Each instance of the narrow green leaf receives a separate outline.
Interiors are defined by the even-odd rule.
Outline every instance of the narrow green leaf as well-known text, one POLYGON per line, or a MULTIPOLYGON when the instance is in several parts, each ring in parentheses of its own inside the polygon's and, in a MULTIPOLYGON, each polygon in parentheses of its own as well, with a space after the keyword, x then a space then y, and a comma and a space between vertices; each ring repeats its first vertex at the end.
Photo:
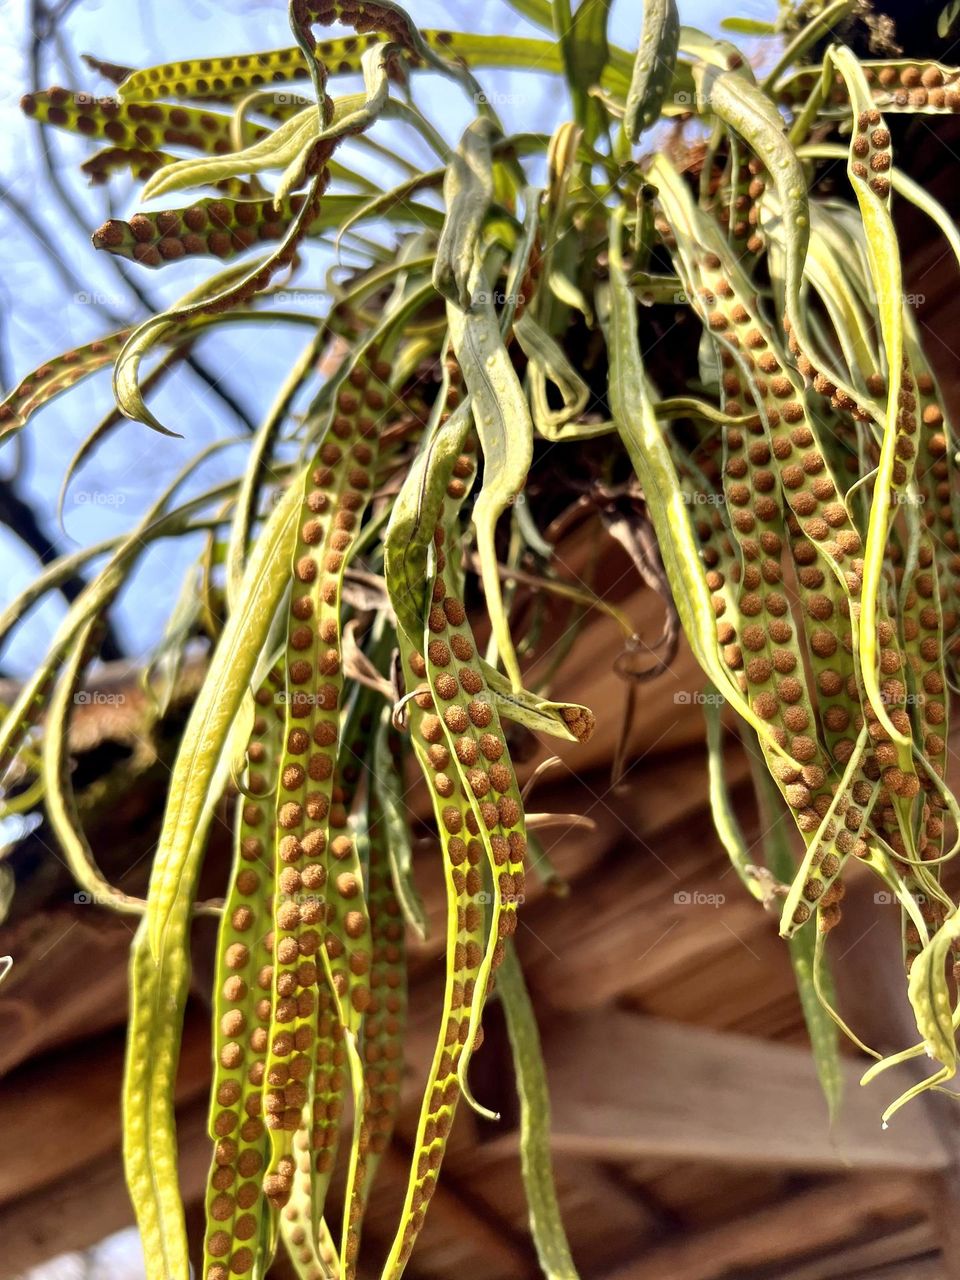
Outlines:
POLYGON ((548 1085, 534 1012, 514 946, 508 946, 498 977, 498 988, 503 1004, 512 1053, 520 1106, 520 1149, 522 1170, 528 1206, 531 1232, 543 1273, 547 1280, 577 1280, 578 1274, 571 1256, 556 1194, 550 1150, 550 1102, 548 1085))
POLYGON ((88 376, 114 362, 131 333, 132 329, 123 329, 78 348, 72 349, 45 363, 26 376, 0 403, 0 441, 25 426, 31 415, 57 396, 88 376))
POLYGON ((583 129, 588 143, 592 143, 602 126, 604 114, 600 105, 590 94, 590 90, 601 83, 602 76, 610 57, 607 30, 611 0, 581 0, 571 15, 569 0, 554 0, 553 7, 554 28, 562 51, 566 74, 573 98, 575 119, 583 129))
POLYGON ((766 36, 778 34, 776 26, 772 23, 754 19, 739 17, 730 17, 722 20, 720 24, 721 29, 738 34, 753 36, 766 36))
POLYGON ((231 727, 247 691, 265 639, 287 581, 300 503, 300 484, 294 483, 283 493, 260 534, 244 574, 240 608, 229 616, 185 729, 171 777, 168 802, 154 860, 147 919, 149 946, 158 965, 169 946, 175 945, 199 867, 204 822, 231 727))
POLYGON ((753 711, 722 662, 717 643, 715 613, 674 464, 657 421, 643 371, 636 328, 636 305, 626 277, 620 243, 623 211, 613 215, 610 246, 610 310, 608 340, 610 355, 609 397, 612 414, 643 489, 675 603, 687 637, 701 666, 738 712, 778 754, 783 754, 765 723, 753 711))
POLYGON ((486 291, 481 299, 479 293, 467 312, 448 302, 447 314, 450 337, 472 399, 474 417, 484 457, 483 485, 473 510, 483 588, 500 657, 515 689, 523 685, 503 601, 497 562, 495 536, 497 520, 523 487, 532 460, 533 424, 527 400, 501 336, 495 309, 486 291))
POLYGON ((660 115, 663 103, 672 86, 679 42, 680 28, 676 0, 644 0, 641 36, 625 106, 624 128, 631 141, 636 144, 644 130, 656 122, 660 115))
POLYGON ((463 309, 470 306, 472 287, 471 277, 475 268, 480 232, 493 197, 493 166, 492 143, 500 132, 489 119, 482 117, 473 121, 464 132, 447 168, 443 184, 443 191, 446 215, 437 248, 433 277, 436 290, 463 309))

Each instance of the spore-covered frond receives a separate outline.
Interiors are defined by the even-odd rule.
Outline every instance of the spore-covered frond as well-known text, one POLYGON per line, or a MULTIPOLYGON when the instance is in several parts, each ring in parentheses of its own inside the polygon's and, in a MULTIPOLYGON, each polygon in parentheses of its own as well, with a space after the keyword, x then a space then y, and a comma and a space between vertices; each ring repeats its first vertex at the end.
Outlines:
MULTIPOLYGON (((536 759, 549 737, 572 763, 599 724, 614 748, 615 791, 646 785, 642 759, 625 767, 641 684, 667 678, 682 639, 705 680, 708 787, 716 828, 744 894, 783 939, 831 1118, 841 1104, 840 1010, 830 976, 843 968, 844 880, 871 877, 899 908, 905 987, 922 1041, 872 1065, 866 1083, 927 1052, 937 1064, 883 1114, 956 1074, 960 911, 946 864, 960 852, 960 810, 950 774, 951 693, 960 677, 960 510, 955 436, 930 331, 912 315, 894 199, 912 205, 960 262, 960 234, 945 206, 910 173, 909 113, 933 131, 960 108, 960 71, 942 59, 858 58, 843 36, 853 3, 793 7, 776 26, 770 60, 680 23, 674 0, 648 0, 629 51, 611 44, 605 0, 513 0, 537 36, 424 29, 394 0, 289 0, 290 47, 181 57, 139 69, 86 59, 115 96, 52 88, 23 98, 28 117, 92 141, 80 169, 94 185, 132 178, 137 192, 91 234, 100 269, 180 269, 194 284, 184 297, 24 374, 0 405, 0 437, 59 428, 50 401, 110 366, 116 407, 79 428, 63 489, 104 450, 124 417, 143 422, 161 475, 171 440, 209 430, 176 382, 229 323, 282 357, 285 325, 309 329, 249 434, 206 444, 124 530, 54 559, 0 614, 1 642, 49 595, 88 575, 0 721, 3 814, 43 807, 68 868, 105 907, 143 916, 133 944, 124 1104, 124 1167, 151 1280, 189 1280, 191 1250, 178 1180, 174 1095, 196 913, 219 913, 202 1280, 263 1280, 280 1248, 302 1280, 399 1279, 415 1256, 463 1103, 495 1122, 479 1058, 489 1000, 502 995, 506 1024, 485 1024, 517 1066, 519 1150, 533 1242, 545 1276, 577 1280, 550 1164, 548 1088, 522 967, 528 872, 548 859, 537 830, 562 818, 569 840, 591 840, 589 812, 528 813, 527 796, 557 757, 536 759), (114 610, 151 549, 169 538, 192 550, 172 592, 162 574, 149 585, 166 607, 143 682, 163 723, 184 671, 197 684, 189 714, 171 727, 175 747, 146 899, 107 877, 70 763, 75 704, 114 610), (749 846, 725 775, 724 736, 735 723, 751 761, 763 837, 749 846), (442 987, 431 1010, 408 980, 408 929, 421 940, 443 912, 442 987), (544 104, 571 106, 541 135, 488 70, 545 76, 544 104), (403 1200, 384 1219, 377 1176, 412 1088, 403 1200), (624 695, 585 707, 574 679, 599 663, 596 619, 617 624, 607 662, 624 695), (230 826, 234 853, 215 901, 197 901, 213 824, 230 826), (634 618, 633 576, 656 594, 665 621, 657 641, 634 618), (604 559, 614 542, 627 567, 612 581, 604 559), (147 405, 163 381, 170 427, 147 405), (429 1025, 429 1062, 408 1028, 429 1025), (219 478, 198 480, 215 453, 219 478), (209 275, 187 261, 218 259, 209 275)), ((233 374, 260 391, 257 343, 233 374)), ((687 742, 686 689, 673 700, 687 742)))

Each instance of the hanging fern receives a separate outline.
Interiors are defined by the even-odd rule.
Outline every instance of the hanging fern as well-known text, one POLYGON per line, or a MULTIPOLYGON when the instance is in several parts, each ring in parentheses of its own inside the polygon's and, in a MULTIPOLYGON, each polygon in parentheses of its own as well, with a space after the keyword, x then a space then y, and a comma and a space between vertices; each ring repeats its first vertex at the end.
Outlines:
MULTIPOLYGON (((708 681, 710 789, 719 836, 748 892, 781 919, 829 1106, 839 1105, 838 1056, 824 945, 840 921, 845 866, 860 860, 902 904, 905 981, 922 1043, 871 1069, 927 1051, 939 1066, 885 1112, 955 1073, 960 910, 941 885, 940 865, 960 849, 959 807, 944 778, 960 599, 956 440, 904 295, 890 194, 916 202, 960 249, 947 213, 898 169, 888 115, 956 113, 960 68, 905 60, 860 62, 848 46, 816 47, 854 7, 844 2, 782 22, 778 61, 762 84, 736 47, 680 24, 674 0, 646 4, 635 56, 608 43, 606 3, 517 3, 545 31, 537 40, 426 30, 389 0, 293 0, 293 47, 130 69, 87 60, 118 84, 111 99, 56 88, 24 98, 25 113, 100 146, 83 167, 101 182, 127 170, 145 180, 142 196, 174 202, 93 230, 93 247, 156 271, 201 255, 227 263, 165 313, 45 362, 0 404, 0 436, 37 429, 45 403, 110 364, 121 412, 170 435, 146 403, 145 361, 181 357, 200 330, 294 318, 312 333, 235 477, 190 500, 179 492, 210 450, 198 455, 129 535, 54 563, 2 617, 1 630, 94 554, 109 558, 78 598, 0 728, 0 760, 17 784, 6 805, 23 808, 24 779, 37 778, 50 821, 80 882, 110 906, 143 916, 134 942, 123 1156, 151 1280, 188 1280, 188 1252, 177 1178, 173 1101, 194 912, 219 910, 204 1280, 263 1276, 280 1246, 303 1278, 356 1276, 364 1216, 398 1108, 406 1021, 405 929, 426 927, 412 872, 406 769, 419 767, 432 800, 447 909, 445 993, 401 1213, 380 1276, 399 1280, 425 1222, 457 1106, 475 1106, 468 1065, 482 1038, 484 1005, 502 989, 521 1098, 522 1160, 537 1251, 548 1277, 575 1277, 552 1186, 543 1062, 512 938, 522 909, 530 833, 513 757, 514 725, 580 743, 591 735, 594 713, 545 687, 557 662, 536 667, 551 597, 570 603, 569 647, 590 607, 619 612, 555 574, 547 528, 561 512, 535 476, 547 452, 569 477, 589 458, 656 538, 637 563, 664 595, 708 681), (129 898, 103 880, 73 802, 66 747, 72 697, 96 656, 101 624, 148 542, 200 530, 210 538, 199 569, 205 597, 223 596, 205 677, 180 741, 146 901, 129 898), (514 131, 474 75, 484 67, 528 68, 566 78, 575 114, 550 137, 514 131), (738 713, 768 827, 789 814, 804 852, 798 861, 780 837, 750 855, 723 787, 721 701, 738 713), (312 284, 310 246, 352 241, 364 264, 333 288, 329 308, 291 317, 274 306, 278 271, 312 284), (350 169, 346 143, 373 149, 409 130, 443 161, 387 191, 350 169), (233 785, 235 858, 221 908, 194 900, 213 811, 233 785), (417 82, 429 75, 474 101, 476 115, 452 150, 414 103, 417 82), (344 1220, 330 1222, 325 1197, 338 1157, 347 1171, 344 1220), (666 356, 659 337, 679 311, 700 340, 666 356), (844 198, 817 192, 818 165, 846 158, 844 198), (537 587, 529 612, 514 608, 520 582, 537 587), (362 73, 363 91, 337 94, 344 73, 362 73), (695 120, 685 144, 663 122, 695 120)), ((193 630, 173 616, 159 654, 176 665, 193 630)))

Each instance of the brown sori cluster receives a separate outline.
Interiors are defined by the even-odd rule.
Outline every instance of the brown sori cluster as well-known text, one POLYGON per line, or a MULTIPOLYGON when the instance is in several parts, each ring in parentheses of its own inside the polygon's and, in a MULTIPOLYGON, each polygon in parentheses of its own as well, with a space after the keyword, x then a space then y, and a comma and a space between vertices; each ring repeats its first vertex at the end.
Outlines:
MULTIPOLYGON (((919 779, 898 768, 893 747, 869 704, 859 711, 859 691, 852 670, 848 598, 858 596, 862 583, 861 543, 811 429, 804 401, 805 392, 795 373, 779 359, 761 318, 744 303, 745 289, 737 297, 723 274, 723 263, 715 253, 705 253, 702 262, 703 277, 710 284, 699 291, 699 301, 710 330, 727 346, 730 359, 725 361, 728 394, 741 394, 740 379, 734 375, 734 354, 752 374, 751 388, 761 401, 769 432, 769 461, 788 502, 787 525, 801 586, 810 593, 812 612, 808 635, 822 697, 817 701, 834 726, 834 756, 841 764, 849 760, 866 713, 873 745, 881 747, 880 758, 868 759, 855 796, 841 796, 837 810, 843 822, 833 821, 822 845, 812 853, 814 874, 805 890, 808 900, 831 910, 820 913, 822 927, 832 927, 840 913, 835 908, 842 889, 829 883, 847 852, 863 852, 862 834, 875 790, 868 779, 882 771, 885 789, 909 803, 919 791, 919 779), (842 573, 842 584, 828 576, 836 570, 842 573)), ((891 704, 891 717, 899 731, 910 733, 910 722, 903 704, 906 692, 901 678, 903 663, 892 624, 884 618, 879 625, 884 696, 891 704)), ((746 484, 746 503, 730 512, 740 539, 754 537, 758 519, 753 507, 767 496, 746 484)), ((767 642, 762 626, 746 621, 729 656, 743 662, 744 648, 756 643, 758 654, 767 642)), ((832 792, 826 786, 804 823, 811 834, 826 814, 832 792)), ((800 923, 809 916, 810 907, 801 902, 795 919, 800 923)), ((733 460, 747 476, 750 460, 733 460)), ((812 738, 810 764, 818 765, 815 742, 812 738)), ((901 399, 901 416, 909 415, 909 400, 901 399)), ((891 834, 898 830, 893 807, 891 834)), ((722 596, 716 604, 721 615, 725 602, 722 596)), ((896 477, 903 484, 906 471, 896 477)))
POLYGON ((290 265, 318 210, 330 176, 326 161, 337 145, 338 139, 325 139, 314 143, 304 165, 304 176, 316 178, 305 203, 301 207, 286 241, 258 271, 243 278, 221 295, 193 304, 192 313, 217 314, 238 306, 266 288, 276 272, 290 265))
MULTIPOLYGON (((482 846, 478 840, 464 841, 463 834, 469 805, 455 773, 449 773, 450 757, 440 718, 434 714, 431 694, 425 691, 415 694, 409 722, 417 756, 435 795, 448 896, 448 911, 456 914, 457 929, 452 965, 448 972, 444 1004, 443 1046, 434 1062, 422 1111, 415 1180, 404 1236, 403 1259, 409 1258, 434 1188, 460 1093, 456 1068, 465 1042, 476 992, 476 981, 483 959, 483 913, 475 898, 482 888, 482 846)), ((426 666, 421 656, 413 654, 408 662, 412 676, 426 677, 426 666)))
MULTIPOLYGON (((109 97, 103 98, 54 86, 45 91, 23 95, 19 104, 24 113, 43 122, 91 137, 104 138, 117 145, 158 150, 166 146, 180 146, 216 155, 226 155, 234 150, 231 134, 231 116, 207 112, 194 108, 158 103, 121 102, 109 97)), ((268 131, 264 126, 249 125, 249 142, 267 137, 268 131)))
MULTIPOLYGON (((171 153, 136 147, 108 146, 96 152, 81 163, 80 169, 89 178, 91 185, 102 185, 108 182, 113 174, 127 172, 144 182, 161 168, 176 161, 177 157, 171 153)), ((241 199, 255 198, 262 190, 258 182, 235 177, 227 177, 207 184, 225 197, 241 199)), ((110 247, 103 244, 95 247, 110 247)))
POLYGON ((954 111, 960 110, 960 95, 957 91, 958 71, 954 68, 943 68, 935 63, 924 64, 892 65, 878 68, 864 67, 866 78, 875 89, 878 105, 918 108, 932 107, 939 110, 954 111))
MULTIPOLYGON (((740 586, 734 612, 739 625, 739 643, 725 644, 724 660, 736 672, 755 712, 769 724, 778 743, 793 755, 793 762, 770 757, 769 764, 802 833, 812 838, 829 812, 835 791, 828 778, 830 761, 821 748, 783 577, 783 523, 776 473, 770 469, 772 454, 763 421, 744 417, 744 428, 726 428, 726 496, 743 563, 742 574, 736 557, 727 561, 727 576, 736 578, 740 586)), ((797 924, 809 918, 811 903, 821 907, 821 922, 837 923, 842 886, 834 882, 845 855, 866 853, 861 834, 868 812, 853 805, 849 796, 841 796, 810 860, 810 874, 803 888, 806 901, 798 905, 794 918, 797 924)), ((743 414, 748 398, 731 354, 723 351, 724 379, 725 411, 734 416, 743 414)), ((831 598, 805 589, 801 594, 810 616, 823 618, 826 606, 833 610, 831 598)), ((721 567, 707 569, 707 585, 717 591, 726 584, 721 567)), ((722 628, 724 596, 713 597, 722 628)), ((826 585, 824 571, 815 567, 818 587, 826 585)), ((800 535, 799 544, 815 556, 813 545, 800 535)), ((847 622, 846 637, 848 649, 853 648, 847 622)), ((845 760, 854 749, 851 740, 845 760)))
POLYGON ((891 136, 883 121, 880 111, 875 108, 858 114, 856 132, 851 145, 855 158, 851 165, 851 170, 856 177, 868 183, 872 191, 881 198, 887 198, 891 190, 889 174, 892 163, 891 136))
MULTIPOLYGON (((766 418, 775 470, 792 515, 787 517, 788 528, 795 533, 793 549, 801 567, 813 567, 818 555, 827 561, 827 570, 842 574, 842 587, 852 601, 860 595, 863 575, 862 544, 814 434, 806 409, 805 392, 795 372, 778 357, 760 315, 737 296, 723 274, 723 265, 717 254, 706 253, 700 261, 708 286, 701 290, 698 300, 711 330, 732 352, 736 352, 752 374, 752 387, 766 418), (812 545, 807 552, 797 544, 800 534, 812 545)), ((881 645, 880 666, 890 718, 899 732, 910 735, 910 720, 902 704, 906 691, 902 681, 903 661, 892 624, 882 618, 877 627, 881 645)), ((907 801, 918 795, 919 783, 915 773, 889 765, 883 780, 890 790, 907 801)), ((911 424, 910 402, 912 385, 908 373, 904 373, 898 425, 902 438, 909 439, 911 424)), ((889 736, 868 701, 862 705, 873 744, 889 742, 889 736)), ((814 631, 810 647, 818 657, 830 657, 836 650, 836 636, 825 628, 822 637, 814 631)), ((898 457, 894 477, 895 485, 907 482, 907 462, 898 457)), ((858 691, 848 681, 848 698, 858 698, 858 691)), ((861 727, 855 718, 852 730, 857 734, 861 727)))
POLYGON ((578 743, 586 742, 591 738, 596 726, 596 718, 592 710, 584 706, 567 706, 561 712, 562 719, 578 743))
POLYGON ((853 640, 850 622, 850 602, 831 573, 825 571, 814 547, 803 533, 793 512, 786 517, 790 548, 805 614, 808 655, 817 690, 817 701, 825 743, 832 759, 845 766, 855 749, 855 738, 859 728, 856 711, 858 700, 853 654, 853 640))
POLYGON ((82 54, 81 58, 85 65, 99 74, 104 78, 115 84, 119 85, 133 73, 133 68, 122 64, 118 64, 98 58, 90 54, 82 54))
MULTIPOLYGON (((455 584, 444 577, 445 557, 438 546, 438 569, 428 623, 432 637, 428 645, 429 673, 435 708, 442 720, 445 738, 455 753, 475 802, 467 813, 468 853, 474 841, 482 852, 481 821, 487 833, 496 874, 501 912, 499 922, 500 938, 493 956, 494 969, 503 961, 504 939, 516 930, 516 903, 523 898, 526 842, 523 832, 523 808, 495 705, 478 666, 471 665, 476 653, 463 603, 455 593, 455 584)), ((456 473, 450 483, 454 491, 459 483, 456 473)))
MULTIPOLYGON (((918 454, 915 475, 923 502, 923 520, 930 534, 940 582, 944 637, 954 637, 960 620, 960 540, 957 533, 956 500, 951 482, 950 437, 937 387, 929 370, 922 369, 917 373, 916 386, 921 427, 918 439, 918 454)), ((947 649, 955 664, 960 650, 960 640, 947 641, 947 649)))
POLYGON ((221 926, 219 990, 216 1001, 215 1106, 211 1116, 211 1135, 216 1146, 207 1195, 207 1217, 211 1227, 205 1242, 205 1279, 221 1280, 251 1272, 255 1254, 247 1243, 257 1234, 267 1138, 262 1115, 262 1090, 271 1014, 271 980, 273 868, 263 849, 263 833, 272 820, 273 788, 283 719, 274 694, 283 677, 275 671, 255 696, 256 712, 247 755, 246 796, 239 802, 238 859, 221 926))
MULTIPOLYGON (((914 717, 928 765, 941 779, 945 775, 947 745, 944 732, 947 716, 947 690, 943 659, 943 631, 938 578, 931 539, 925 533, 918 548, 916 570, 909 582, 904 583, 904 569, 898 568, 896 576, 901 590, 901 625, 915 708, 914 717)), ((922 782, 925 794, 922 816, 923 836, 919 849, 920 857, 930 862, 942 856, 945 802, 928 777, 924 775, 922 782)), ((903 851, 902 837, 895 830, 889 843, 899 852, 903 851)), ((942 913, 938 911, 929 918, 939 923, 942 913)), ((877 747, 878 757, 884 748, 877 747)), ((929 903, 932 909, 939 904, 929 903)))
MULTIPOLYGON (((795 923, 801 924, 810 918, 812 903, 820 909, 821 925, 831 929, 840 919, 839 905, 845 889, 837 878, 845 857, 861 855, 867 850, 861 836, 872 805, 873 786, 865 781, 855 782, 850 796, 840 798, 832 821, 826 827, 820 844, 810 855, 810 875, 804 887, 805 901, 799 903, 794 916, 795 923)), ((702 557, 708 571, 720 574, 713 581, 715 585, 714 604, 718 612, 717 634, 721 644, 731 650, 730 658, 742 653, 735 621, 740 623, 736 608, 726 609, 727 599, 733 606, 736 600, 728 585, 740 576, 739 556, 729 538, 719 512, 715 510, 711 519, 701 518, 696 523, 697 535, 702 547, 702 557)), ((806 808, 794 813, 799 828, 807 838, 815 833, 829 808, 833 793, 819 765, 811 764, 798 769, 784 761, 774 761, 772 767, 785 792, 792 792, 794 800, 804 799, 806 808), (798 790, 801 785, 806 789, 809 799, 798 790)), ((756 624, 748 622, 745 627, 750 644, 760 638, 752 631, 756 624)))
POLYGON ((0 404, 0 437, 4 429, 23 425, 34 410, 95 370, 113 363, 132 330, 126 329, 117 333, 68 351, 34 370, 19 383, 0 404))
POLYGON ((170 97, 231 101, 238 95, 263 86, 304 78, 307 72, 302 52, 297 46, 264 52, 163 64, 133 73, 128 93, 142 101, 170 97))
POLYGON ((81 163, 80 168, 92 185, 97 186, 107 183, 113 174, 127 172, 141 181, 145 181, 166 164, 171 163, 177 158, 170 153, 154 151, 150 148, 107 146, 81 163))
MULTIPOLYGON (((904 109, 931 108, 940 111, 954 112, 960 109, 960 94, 957 90, 960 76, 956 68, 942 66, 935 63, 909 63, 891 62, 875 64, 866 62, 861 65, 877 106, 904 109)), ((821 71, 819 67, 800 69, 778 87, 777 94, 785 102, 796 104, 805 100, 820 79, 821 71)), ((834 76, 829 93, 829 104, 834 107, 846 107, 849 101, 847 87, 840 73, 834 76)))
POLYGON ((303 193, 286 198, 278 211, 271 200, 247 200, 203 199, 185 209, 136 214, 128 222, 116 219, 109 220, 93 233, 94 246, 153 268, 185 256, 210 255, 226 260, 260 242, 282 240, 307 198, 303 193))
MULTIPOLYGON (((342 687, 339 610, 342 570, 373 487, 377 437, 376 418, 386 405, 389 367, 370 351, 369 366, 355 365, 340 390, 329 435, 319 450, 308 479, 294 567, 287 650, 286 738, 277 798, 278 860, 274 989, 276 1001, 265 1104, 270 1128, 294 1132, 300 1125, 302 1104, 298 1087, 309 1074, 317 1025, 318 953, 331 976, 336 998, 328 1020, 357 1024, 369 1002, 369 928, 356 849, 347 829, 348 813, 335 779, 342 687)), ((282 1202, 289 1185, 277 1172, 270 1186, 270 1195, 282 1202)), ((339 1051, 321 1029, 317 1053, 339 1051)), ((328 1150, 325 1142, 317 1160, 328 1150)))
MULTIPOLYGON (((788 802, 799 811, 810 805, 811 791, 823 786, 824 776, 813 717, 783 578, 783 522, 778 479, 764 422, 755 416, 744 430, 730 426, 725 430, 726 461, 725 493, 731 520, 743 558, 736 611, 742 621, 739 645, 726 646, 724 656, 728 666, 738 672, 756 714, 769 723, 776 740, 810 775, 801 781, 799 774, 787 791, 788 802)), ((732 398, 725 401, 724 410, 734 417, 743 414, 745 391, 730 352, 724 352, 724 392, 732 398)), ((716 569, 708 571, 707 581, 712 590, 721 573, 716 569)))
MULTIPOLYGON (((498 899, 494 967, 502 961, 505 940, 516 928, 516 901, 523 896, 523 860, 525 853, 522 807, 505 742, 487 686, 475 661, 475 646, 447 553, 459 550, 454 533, 447 547, 445 528, 465 498, 476 467, 472 438, 453 463, 447 490, 434 535, 436 574, 428 605, 426 654, 408 654, 409 677, 430 682, 414 694, 411 724, 418 756, 433 791, 447 876, 448 910, 456 912, 457 935, 445 998, 445 1024, 422 1108, 416 1162, 407 1198, 399 1260, 401 1267, 410 1256, 433 1193, 459 1095, 458 1064, 467 1047, 474 1002, 488 993, 476 991, 476 980, 484 960, 484 914, 478 897, 483 887, 482 869, 488 845, 496 868, 498 899)), ((448 408, 458 403, 462 376, 458 366, 449 366, 448 408)), ((482 1042, 482 1027, 478 1027, 471 1051, 482 1042)))
POLYGON ((310 1119, 309 1140, 298 1142, 301 1171, 312 1176, 311 1167, 324 1186, 332 1174, 339 1140, 343 1103, 349 1074, 343 1024, 337 1007, 323 973, 318 970, 316 978, 319 985, 316 1050, 312 1108, 310 1119))
POLYGON ((315 48, 316 42, 310 29, 312 24, 327 26, 339 22, 361 33, 378 33, 412 53, 416 50, 415 29, 407 15, 400 10, 376 3, 376 0, 292 0, 291 20, 315 48))
POLYGON ((372 959, 370 974, 370 1001, 364 1021, 362 1052, 364 1072, 364 1106, 359 1129, 358 1156, 347 1223, 347 1237, 344 1253, 347 1268, 345 1280, 354 1275, 360 1244, 360 1224, 376 1167, 390 1140, 397 1117, 403 1073, 403 1039, 406 1022, 405 938, 401 908, 394 890, 382 817, 377 813, 369 831, 370 859, 368 878, 368 900, 370 916, 372 959))
MULTIPOLYGON (((338 1274, 338 1254, 325 1222, 322 1218, 316 1231, 312 1222, 311 1195, 308 1171, 299 1170, 297 1178, 303 1177, 302 1194, 296 1191, 282 1211, 281 1228, 284 1243, 295 1266, 299 1280, 326 1280, 338 1274)), ((309 1163, 309 1143, 302 1143, 302 1133, 295 1136, 295 1145, 299 1155, 306 1153, 306 1159, 309 1163)))
POLYGON ((716 209, 718 219, 729 231, 735 249, 741 257, 744 250, 753 255, 763 252, 764 244, 759 225, 759 200, 766 187, 762 162, 755 156, 750 156, 747 161, 738 163, 732 190, 726 184, 720 187, 721 200, 716 209))

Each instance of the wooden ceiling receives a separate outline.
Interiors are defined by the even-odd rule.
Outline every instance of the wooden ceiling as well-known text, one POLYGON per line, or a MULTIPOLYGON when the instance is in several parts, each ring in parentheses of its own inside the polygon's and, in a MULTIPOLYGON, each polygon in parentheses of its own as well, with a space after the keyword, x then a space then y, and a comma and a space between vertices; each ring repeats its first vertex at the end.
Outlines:
MULTIPOLYGON (((850 1054, 842 1119, 831 1133, 809 1055, 787 955, 772 918, 743 892, 727 864, 708 815, 701 711, 675 695, 698 690, 702 680, 686 648, 660 678, 641 687, 622 784, 611 788, 610 765, 620 727, 625 688, 613 671, 621 640, 610 620, 594 616, 553 687, 595 708, 599 729, 589 745, 560 750, 564 762, 536 784, 536 810, 590 815, 593 831, 557 826, 543 836, 565 897, 531 874, 516 941, 539 1017, 552 1091, 556 1168, 566 1226, 584 1280, 960 1280, 957 1106, 928 1094, 881 1132, 879 1114, 908 1076, 858 1087, 865 1060, 850 1054)), ((0 989, 0 1280, 64 1251, 88 1246, 133 1221, 121 1175, 119 1102, 130 922, 73 899, 73 887, 44 827, 13 852, 19 890, 0 945, 17 963, 0 989)), ((460 1108, 438 1192, 407 1274, 411 1280, 533 1280, 539 1273, 528 1230, 517 1155, 516 1105, 502 1016, 494 1004, 473 1070, 476 1095, 503 1115, 495 1126, 460 1108)), ((164 794, 170 742, 191 695, 191 672, 167 722, 151 726, 134 677, 107 670, 103 686, 126 693, 122 705, 81 707, 72 739, 91 841, 106 871, 132 893, 144 887, 164 794)), ((871 884, 853 875, 835 937, 841 1008, 863 1038, 883 1052, 916 1039, 908 1008, 898 1004, 897 911, 874 903, 871 884)), ((439 1013, 443 907, 433 845, 425 838, 416 869, 433 925, 429 941, 414 949, 409 1084, 395 1148, 384 1162, 366 1231, 361 1275, 374 1278, 397 1221, 424 1075, 439 1013)), ((210 1149, 205 1132, 209 1058, 208 1006, 214 925, 201 919, 194 931, 195 992, 188 1011, 178 1089, 182 1183, 195 1238, 210 1149)), ((960 378, 949 335, 956 331, 957 268, 942 244, 907 218, 912 279, 937 362, 956 393, 960 378)), ((651 644, 661 628, 661 606, 612 542, 602 558, 605 587, 651 644)), ((913 173, 956 206, 939 150, 921 121, 913 135, 913 173)), ((743 752, 730 736, 726 770, 748 833, 755 829, 743 752)), ((596 520, 583 524, 561 547, 572 572, 603 535, 596 520)), ((212 840, 203 892, 219 892, 230 852, 222 827, 212 840)))
MULTIPOLYGON (((568 888, 562 897, 532 874, 516 941, 540 1020, 552 1092, 557 1176, 572 1249, 584 1280, 741 1280, 948 1275, 942 1207, 952 1196, 956 1121, 948 1103, 919 1103, 884 1134, 877 1118, 897 1083, 858 1088, 862 1063, 850 1058, 843 1116, 832 1134, 808 1052, 789 963, 774 924, 730 874, 707 811, 700 710, 674 695, 699 688, 700 676, 685 649, 666 674, 644 687, 631 732, 628 775, 611 788, 609 764, 619 730, 624 691, 611 667, 621 645, 615 625, 597 618, 558 675, 557 687, 596 708, 599 730, 589 745, 561 750, 563 762, 535 785, 537 811, 587 813, 596 825, 588 832, 562 824, 543 833, 551 864, 568 888)), ((73 899, 73 888, 43 827, 13 854, 22 890, 0 940, 17 964, 0 990, 0 1129, 0 1277, 10 1277, 59 1252, 88 1246, 132 1221, 121 1175, 119 1097, 131 922, 73 899)), ((527 1227, 517 1151, 517 1109, 502 1016, 494 1004, 473 1070, 477 1096, 503 1115, 495 1126, 460 1108, 441 1182, 408 1273, 412 1280, 532 1280, 539 1274, 527 1227)), ((129 673, 107 671, 104 688, 125 691, 126 702, 78 717, 74 745, 93 842, 107 871, 133 892, 143 885, 164 793, 166 724, 144 729, 145 705, 129 673)), ((384 1163, 365 1236, 366 1276, 375 1277, 397 1218, 440 1001, 443 902, 432 843, 424 839, 416 870, 434 928, 412 957, 412 1019, 407 1094, 395 1149, 384 1163)), ((884 1024, 879 993, 896 948, 897 912, 873 904, 871 886, 851 880, 843 925, 831 945, 844 954, 844 1007, 862 1035, 883 1050, 913 1042, 908 1011, 884 1024)), ((195 993, 188 1012, 177 1096, 183 1190, 195 1226, 210 1153, 205 1128, 210 1055, 207 1006, 215 924, 200 919, 194 931, 195 993)), ((613 552, 605 572, 621 584, 612 593, 651 638, 660 629, 660 601, 637 585, 613 552)), ((748 831, 751 827, 744 754, 731 734, 726 764, 748 831)), ((213 839, 206 872, 213 893, 229 857, 226 829, 213 839)), ((598 535, 588 522, 567 548, 568 564, 598 535)))

